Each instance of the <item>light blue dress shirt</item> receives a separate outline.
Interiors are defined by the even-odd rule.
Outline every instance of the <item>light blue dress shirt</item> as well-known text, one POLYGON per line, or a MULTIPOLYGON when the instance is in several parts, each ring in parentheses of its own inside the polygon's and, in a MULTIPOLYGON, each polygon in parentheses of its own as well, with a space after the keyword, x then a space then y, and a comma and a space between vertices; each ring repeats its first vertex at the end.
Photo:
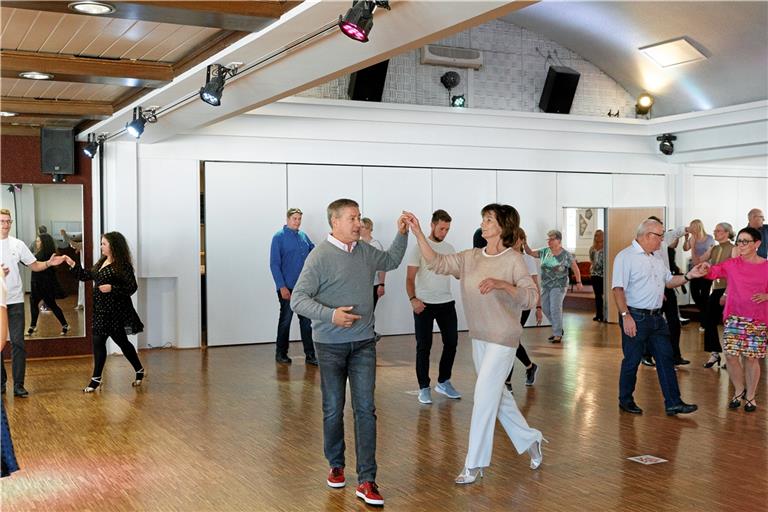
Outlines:
POLYGON ((659 255, 645 252, 636 240, 633 240, 632 245, 619 252, 614 261, 612 284, 612 288, 623 288, 625 295, 627 306, 642 309, 660 309, 663 303, 665 286, 673 277, 668 267, 659 255))

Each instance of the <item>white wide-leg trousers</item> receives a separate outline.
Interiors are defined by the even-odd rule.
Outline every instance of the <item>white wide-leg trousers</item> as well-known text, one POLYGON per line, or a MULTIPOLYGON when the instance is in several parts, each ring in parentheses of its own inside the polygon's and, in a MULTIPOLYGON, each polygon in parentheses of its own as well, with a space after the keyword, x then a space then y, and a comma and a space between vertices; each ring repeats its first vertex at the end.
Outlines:
POLYGON ((514 348, 474 339, 472 341, 474 363, 477 374, 474 396, 474 401, 469 438, 469 446, 465 464, 467 468, 489 467, 491 459, 496 418, 498 418, 513 444, 519 454, 526 452, 531 445, 542 438, 541 432, 529 426, 517 406, 513 396, 504 385, 505 379, 512 367, 516 352, 514 348))

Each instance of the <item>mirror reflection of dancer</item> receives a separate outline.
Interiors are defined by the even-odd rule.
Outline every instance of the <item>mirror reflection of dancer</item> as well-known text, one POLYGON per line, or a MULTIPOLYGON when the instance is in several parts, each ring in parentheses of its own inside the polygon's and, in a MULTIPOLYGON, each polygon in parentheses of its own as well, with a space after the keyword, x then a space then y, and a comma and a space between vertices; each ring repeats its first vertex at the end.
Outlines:
MULTIPOLYGON (((61 325, 61 335, 66 335, 69 329, 66 319, 61 309, 56 302, 55 296, 58 285, 54 268, 50 267, 41 272, 34 272, 31 276, 31 291, 29 299, 31 316, 30 325, 27 331, 27 336, 32 336, 37 330, 37 322, 40 311, 39 307, 41 300, 55 316, 61 325)), ((53 237, 46 233, 40 233, 36 239, 34 246, 34 255, 39 262, 46 262, 56 254, 56 246, 53 237)))
POLYGON ((519 226, 519 213, 510 205, 490 204, 482 209, 482 235, 488 243, 484 249, 472 249, 452 254, 440 254, 433 250, 422 231, 418 219, 412 214, 407 214, 407 219, 429 269, 438 274, 448 274, 460 279, 463 303, 473 349, 473 359, 477 374, 467 456, 464 469, 456 479, 457 484, 472 484, 490 464, 495 426, 497 416, 519 454, 528 451, 531 458, 530 468, 537 469, 542 461, 541 444, 543 440, 542 433, 530 427, 516 405, 513 395, 505 387, 504 382, 513 364, 522 331, 520 320, 522 310, 535 307, 539 294, 520 253, 512 249, 515 243, 519 226))
POLYGON ((94 280, 93 343, 94 365, 91 381, 83 390, 84 394, 97 390, 102 382, 102 373, 107 357, 106 341, 110 336, 120 348, 136 372, 132 386, 140 386, 145 376, 145 372, 134 346, 128 339, 127 334, 136 334, 143 331, 143 326, 133 306, 130 297, 138 290, 129 247, 123 235, 118 232, 110 232, 102 235, 101 242, 102 257, 98 260, 91 270, 86 270, 68 256, 61 257, 68 265, 77 278, 82 281, 94 280))
MULTIPOLYGON (((8 476, 19 469, 15 455, 8 420, 3 401, 0 401, 1 416, 0 427, 0 456, 1 462, 0 477, 4 477, 8 476)), ((6 300, 7 300, 7 292, 5 284, 5 276, 0 271, 0 352, 4 349, 8 335, 8 320, 6 300)))

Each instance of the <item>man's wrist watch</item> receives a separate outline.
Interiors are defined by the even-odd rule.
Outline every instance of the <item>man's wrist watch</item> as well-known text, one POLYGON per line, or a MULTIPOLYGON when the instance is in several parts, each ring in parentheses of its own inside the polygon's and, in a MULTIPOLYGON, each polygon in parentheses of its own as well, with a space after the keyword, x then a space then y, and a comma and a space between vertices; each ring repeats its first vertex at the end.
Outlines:
POLYGON ((628 311, 623 311, 625 312, 620 313, 620 315, 622 318, 627 316, 628 315, 628 311))
POLYGON ((689 279, 688 274, 687 272, 683 274, 683 276, 686 282, 690 282, 690 277, 689 279))

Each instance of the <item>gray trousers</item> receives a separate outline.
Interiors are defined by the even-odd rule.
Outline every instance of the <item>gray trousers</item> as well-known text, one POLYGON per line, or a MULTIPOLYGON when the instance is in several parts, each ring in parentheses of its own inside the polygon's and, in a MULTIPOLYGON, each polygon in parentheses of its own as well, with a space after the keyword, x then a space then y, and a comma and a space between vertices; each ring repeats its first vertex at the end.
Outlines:
MULTIPOLYGON (((26 358, 26 354, 24 338, 25 316, 25 303, 7 304, 9 330, 11 346, 12 364, 12 370, 14 386, 23 386, 25 377, 26 358)), ((3 359, 2 366, 2 385, 5 386, 7 378, 4 361, 3 359)))

